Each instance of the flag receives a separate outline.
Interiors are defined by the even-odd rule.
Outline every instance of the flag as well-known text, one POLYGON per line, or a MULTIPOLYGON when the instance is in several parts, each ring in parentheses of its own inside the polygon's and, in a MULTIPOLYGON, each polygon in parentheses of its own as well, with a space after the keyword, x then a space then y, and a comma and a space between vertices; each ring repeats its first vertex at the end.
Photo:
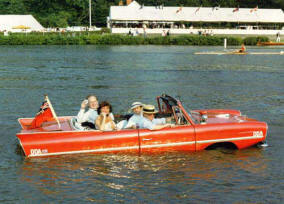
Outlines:
POLYGON ((182 11, 182 7, 181 7, 175 12, 178 13, 182 11))
POLYGON ((31 124, 30 129, 40 128, 43 122, 52 121, 54 119, 53 116, 52 111, 50 107, 47 99, 45 99, 45 100, 42 104, 40 108, 38 113, 36 115, 31 124))
POLYGON ((235 12, 239 11, 239 7, 238 7, 234 9, 233 12, 235 12))
POLYGON ((195 14, 199 11, 202 6, 201 6, 196 9, 195 14))
POLYGON ((212 6, 212 11, 217 10, 221 9, 220 8, 220 6, 214 6, 213 8, 212 6))
POLYGON ((258 6, 254 7, 256 8, 250 10, 250 13, 254 12, 252 11, 257 11, 258 10, 258 6))

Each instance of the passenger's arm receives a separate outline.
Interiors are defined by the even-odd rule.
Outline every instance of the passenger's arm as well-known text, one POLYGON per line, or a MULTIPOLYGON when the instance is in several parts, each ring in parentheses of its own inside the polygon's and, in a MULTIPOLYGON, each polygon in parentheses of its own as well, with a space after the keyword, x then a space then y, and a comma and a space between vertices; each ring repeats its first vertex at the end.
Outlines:
POLYGON ((117 130, 116 125, 114 121, 111 121, 111 124, 112 130, 116 130, 116 128, 117 130))
POLYGON ((85 109, 80 109, 80 110, 77 115, 77 121, 80 123, 84 122, 85 109))
POLYGON ((158 130, 168 127, 173 127, 176 125, 167 123, 166 124, 160 125, 153 125, 155 126, 151 129, 154 130, 158 130))
POLYGON ((80 110, 78 114, 77 115, 77 120, 80 124, 81 123, 86 121, 86 117, 85 110, 87 106, 87 100, 83 100, 85 101, 82 101, 80 110))
POLYGON ((99 116, 97 117, 99 118, 97 118, 95 123, 97 128, 98 128, 98 129, 103 131, 105 127, 104 128, 105 125, 106 117, 105 117, 101 115, 99 116))

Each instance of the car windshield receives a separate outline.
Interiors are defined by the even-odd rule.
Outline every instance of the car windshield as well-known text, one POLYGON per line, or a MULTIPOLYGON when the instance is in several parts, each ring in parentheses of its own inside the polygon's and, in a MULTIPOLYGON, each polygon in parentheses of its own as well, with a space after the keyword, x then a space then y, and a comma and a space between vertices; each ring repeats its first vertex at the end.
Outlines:
POLYGON ((182 104, 185 110, 189 116, 195 124, 199 124, 200 123, 198 117, 199 119, 200 115, 199 113, 191 111, 188 106, 189 105, 186 105, 182 104), (198 114, 199 114, 199 115, 195 115, 198 114))
MULTIPOLYGON (((166 94, 163 95, 159 98, 162 99, 163 103, 168 104, 170 107, 170 109, 175 106, 178 106, 178 100, 168 95, 164 95, 166 94)), ((189 108, 183 104, 182 105, 189 116, 195 124, 198 124, 199 122, 199 116, 194 115, 194 118, 193 115, 189 108)), ((181 110, 177 111, 180 112, 181 112, 181 110)))

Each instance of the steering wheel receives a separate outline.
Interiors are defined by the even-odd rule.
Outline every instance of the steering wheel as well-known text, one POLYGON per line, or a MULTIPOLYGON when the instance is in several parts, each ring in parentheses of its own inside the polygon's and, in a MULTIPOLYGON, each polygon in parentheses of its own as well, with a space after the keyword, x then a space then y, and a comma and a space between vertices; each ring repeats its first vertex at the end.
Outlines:
POLYGON ((166 103, 162 103, 162 105, 161 109, 163 113, 166 113, 167 108, 165 104, 166 103))
POLYGON ((177 125, 182 125, 184 122, 184 117, 182 113, 178 107, 173 106, 172 109, 175 120, 177 125))
POLYGON ((178 125, 182 125, 183 123, 184 117, 183 119, 183 114, 179 112, 180 113, 176 113, 176 122, 178 125))

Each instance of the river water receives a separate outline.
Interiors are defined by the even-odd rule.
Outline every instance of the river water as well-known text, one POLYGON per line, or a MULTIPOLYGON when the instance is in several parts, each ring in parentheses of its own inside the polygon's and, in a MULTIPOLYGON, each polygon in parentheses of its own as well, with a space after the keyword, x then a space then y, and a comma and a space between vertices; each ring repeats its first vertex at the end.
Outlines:
MULTIPOLYGON (((228 55, 194 55, 193 52, 210 51, 222 51, 222 47, 155 46, 0 46, 0 195, 0 203, 36 203, 81 202, 110 203, 114 202, 129 203, 276 203, 284 202, 284 79, 284 55, 248 55, 244 56, 228 55), (228 108, 241 110, 243 114, 267 122, 270 127, 267 140, 269 146, 265 148, 252 148, 234 151, 216 150, 193 153, 169 153, 150 155, 98 155, 92 154, 63 156, 44 158, 26 159, 18 153, 16 134, 21 130, 16 118, 34 116, 43 100, 43 95, 47 93, 58 115, 76 115, 84 97, 92 92, 100 99, 112 102, 114 114, 126 112, 133 101, 155 104, 155 97, 163 93, 179 97, 188 109, 228 108)), ((261 49, 251 46, 248 51, 261 52, 281 51, 281 49, 261 49)))

